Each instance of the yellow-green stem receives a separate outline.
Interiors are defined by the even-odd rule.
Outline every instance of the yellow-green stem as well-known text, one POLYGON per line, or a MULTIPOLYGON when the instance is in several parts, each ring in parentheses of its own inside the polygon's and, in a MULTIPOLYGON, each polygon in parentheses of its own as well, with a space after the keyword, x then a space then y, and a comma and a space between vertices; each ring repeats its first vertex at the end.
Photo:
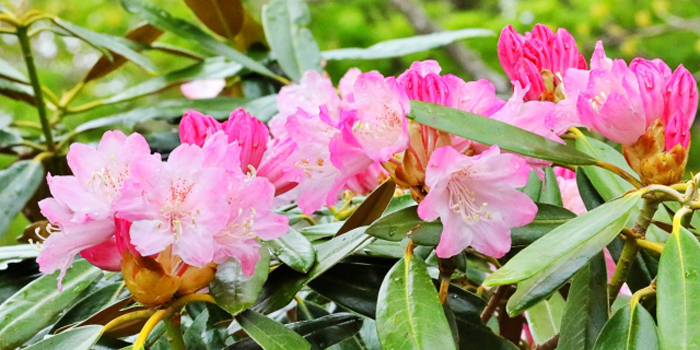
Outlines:
POLYGON ((630 301, 630 305, 633 311, 638 304, 639 304, 640 300, 647 297, 648 296, 657 294, 656 293, 656 288, 652 286, 648 286, 648 287, 643 288, 634 293, 630 301))
POLYGON ((183 337, 179 321, 174 323, 173 320, 169 318, 165 318, 164 321, 165 328, 168 339, 170 345, 170 349, 175 350, 186 350, 186 346, 183 337))
POLYGON ((101 331, 102 335, 110 330, 115 328, 120 325, 133 320, 152 317, 151 316, 156 312, 152 310, 144 310, 140 311, 137 311, 125 314, 118 317, 112 320, 105 325, 103 327, 101 331))
POLYGON ((157 324, 167 315, 167 309, 165 310, 160 310, 154 313, 148 320, 142 329, 137 339, 133 345, 133 350, 144 350, 144 345, 148 337, 157 324))

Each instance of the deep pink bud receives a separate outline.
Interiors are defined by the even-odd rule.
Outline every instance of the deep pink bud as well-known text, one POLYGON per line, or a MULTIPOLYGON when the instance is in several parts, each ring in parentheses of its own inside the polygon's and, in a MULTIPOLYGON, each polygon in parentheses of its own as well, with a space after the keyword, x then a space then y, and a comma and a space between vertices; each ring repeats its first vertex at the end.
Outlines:
POLYGON ((129 221, 115 217, 114 221, 115 225, 115 242, 117 249, 121 255, 128 250, 132 256, 137 257, 142 256, 138 252, 135 247, 131 242, 131 238, 129 233, 132 223, 129 221))
POLYGON ((267 143, 269 139, 269 132, 266 126, 258 119, 252 116, 242 108, 234 110, 230 115, 229 120, 222 124, 222 128, 227 135, 230 143, 236 141, 241 149, 240 158, 240 166, 244 173, 248 171, 248 166, 251 165, 255 168, 259 166, 262 158, 267 148, 267 143))
POLYGON ((207 136, 214 134, 216 131, 221 130, 221 124, 210 115, 205 115, 195 110, 189 110, 184 115, 180 123, 179 131, 181 143, 194 144, 200 147, 203 146, 207 136))
POLYGON ((687 149, 690 141, 690 134, 689 130, 695 118, 698 107, 698 93, 697 84, 691 73, 684 67, 680 65, 668 80, 666 88, 666 109, 662 119, 665 125, 665 144, 667 152, 677 144, 681 144, 684 149, 687 149))
POLYGON ((653 121, 661 117, 664 113, 665 105, 664 96, 666 88, 666 83, 662 72, 658 68, 659 66, 654 62, 640 58, 636 58, 631 63, 629 68, 633 71, 637 79, 641 98, 643 102, 647 126, 651 125, 653 121))
POLYGON ((544 90, 545 92, 545 86, 541 74, 541 72, 532 61, 525 59, 520 59, 516 65, 514 73, 513 80, 521 82, 525 86, 529 85, 529 89, 525 95, 525 101, 533 100, 537 101, 544 90))
POLYGON ((80 255, 93 265, 103 270, 110 271, 121 271, 121 254, 117 247, 117 244, 114 237, 110 237, 109 239, 102 243, 84 250, 80 252, 80 255))
POLYGON ((551 67, 551 61, 549 49, 543 41, 537 40, 526 40, 523 46, 523 57, 528 60, 532 62, 537 69, 539 76, 539 72, 544 68, 548 68, 551 67))
POLYGON ((536 39, 547 45, 551 44, 554 39, 555 35, 548 26, 538 23, 534 26, 530 36, 534 39, 536 39))
POLYGON ((560 27, 555 36, 550 50, 551 68, 552 72, 556 73, 557 72, 563 73, 566 69, 579 66, 579 53, 574 37, 565 29, 560 27))
POLYGON ((512 25, 508 25, 501 32, 498 43, 498 55, 500 63, 507 77, 512 79, 516 64, 523 54, 523 38, 513 29, 512 25))

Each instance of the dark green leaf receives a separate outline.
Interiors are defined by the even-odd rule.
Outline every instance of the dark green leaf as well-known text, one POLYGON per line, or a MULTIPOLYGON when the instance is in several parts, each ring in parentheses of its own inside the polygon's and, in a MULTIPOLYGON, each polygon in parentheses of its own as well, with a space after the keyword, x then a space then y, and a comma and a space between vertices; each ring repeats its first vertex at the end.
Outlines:
POLYGON ((8 168, 0 171, 0 234, 4 233, 10 224, 38 188, 44 178, 44 170, 41 162, 30 160, 23 160, 14 163, 8 168))
POLYGON ((101 47, 120 55, 140 66, 148 71, 153 72, 157 70, 156 66, 146 58, 128 46, 130 40, 122 38, 95 32, 55 17, 51 19, 56 25, 60 27, 91 45, 97 47, 101 47))
POLYGON ((294 229, 290 227, 288 233, 281 237, 270 241, 264 242, 277 257, 290 267, 299 272, 305 273, 309 271, 316 261, 316 252, 310 242, 304 236, 294 229))
POLYGON ((455 344, 435 288, 423 262, 414 255, 407 264, 405 259, 401 259, 387 274, 379 292, 377 307, 377 329, 383 349, 455 349, 455 344))
POLYGON ((325 60, 369 60, 396 57, 404 56, 413 53, 427 51, 431 49, 447 45, 457 40, 476 37, 494 36, 493 32, 486 29, 461 29, 463 30, 448 31, 391 40, 383 41, 366 48, 345 48, 321 52, 321 57, 325 60))
POLYGON ((376 220, 381 217, 394 195, 396 188, 396 184, 392 179, 388 179, 381 185, 375 189, 345 222, 342 227, 337 231, 336 237, 356 228, 372 224, 376 220))
POLYGON ((26 259, 35 258, 38 256, 39 250, 38 248, 32 245, 28 244, 20 244, 22 245, 4 246, 0 247, 0 270, 6 269, 10 263, 19 262, 26 259))
POLYGON ((83 350, 91 349, 92 345, 97 341, 101 334, 101 326, 83 326, 60 334, 41 341, 29 347, 25 348, 27 350, 56 350, 60 349, 83 350))
POLYGON ((203 24, 207 26, 213 32, 228 39, 233 39, 236 34, 242 29, 244 21, 244 9, 240 0, 185 0, 185 2, 203 24))
POLYGON ((600 195, 596 189, 591 182, 583 168, 578 168, 576 172, 576 178, 578 190, 581 197, 587 210, 592 210, 605 203, 605 201, 600 195))
POLYGON ((8 80, 20 83, 29 84, 29 82, 25 76, 25 75, 15 68, 8 62, 0 58, 0 77, 8 80))
POLYGON ((307 5, 301 0, 273 0, 263 7, 263 25, 268 43, 282 70, 293 80, 299 82, 305 71, 310 70, 322 71, 320 50, 310 31, 306 26, 310 22, 310 17, 307 5))
POLYGON ((34 94, 33 90, 31 86, 0 78, 0 95, 4 95, 10 98, 27 103, 31 105, 35 104, 34 94))
POLYGON ((268 276, 270 257, 267 247, 260 247, 260 260, 256 263, 254 275, 249 276, 243 274, 239 260, 232 258, 222 264, 219 265, 215 276, 209 286, 211 295, 213 296, 219 306, 233 315, 236 315, 254 304, 257 299, 268 276))
MULTIPOLYGON (((594 166, 585 166, 583 169, 591 182, 603 199, 610 200, 623 194, 628 190, 634 187, 615 174, 607 170, 594 166)), ((577 136, 575 145, 577 149, 591 156, 597 160, 604 161, 616 165, 630 174, 635 175, 634 171, 630 168, 623 156, 612 147, 601 141, 583 136, 577 136)))
POLYGON ((554 293, 549 299, 541 301, 529 309, 526 313, 530 326, 531 333, 536 343, 540 344, 545 342, 552 337, 559 333, 565 306, 567 303, 559 293, 554 293))
POLYGON ((696 349, 700 348, 700 297, 700 245, 697 239, 685 228, 681 227, 679 231, 673 233, 665 245, 660 260, 657 281, 657 316, 663 350, 675 350, 696 349))
POLYGON ((18 263, 9 263, 6 269, 0 271, 0 303, 2 303, 30 282, 43 275, 39 271, 38 266, 34 260, 25 260, 18 263))
POLYGON ((247 310, 236 316, 236 320, 252 339, 257 343, 265 350, 307 350, 311 349, 311 344, 298 334, 292 330, 273 320, 252 310, 247 310))
MULTIPOLYGON (((595 344, 594 350, 607 350, 611 349, 620 350, 659 350, 659 341, 653 318, 642 306, 638 305, 632 309, 628 306, 620 310, 607 322, 595 344)), ((670 347, 669 349, 683 349, 678 347, 670 347)))
POLYGON ((418 206, 414 205, 394 212, 377 220, 367 229, 366 233, 375 237, 385 240, 399 242, 409 234, 412 240, 415 244, 430 246, 436 246, 439 242, 441 233, 443 228, 440 221, 426 222, 418 217, 417 210, 418 206))
POLYGON ((208 309, 204 309, 194 320, 184 333, 183 337, 188 349, 197 350, 218 350, 224 348, 225 342, 226 334, 222 334, 224 330, 223 328, 218 329, 209 322, 210 317, 208 309))
POLYGON ((52 327, 51 333, 54 333, 62 327, 81 322, 87 319, 109 305, 114 302, 117 296, 116 294, 121 288, 121 283, 113 283, 96 291, 82 299, 66 312, 52 327))
POLYGON ((549 204, 561 207, 563 206, 561 194, 556 176, 553 171, 552 167, 547 167, 549 168, 545 168, 545 186, 542 194, 538 202, 549 204))
POLYGON ((541 203, 537 203, 538 211, 534 220, 528 225, 520 227, 515 227, 511 229, 512 247, 522 247, 531 244, 556 228, 576 217, 576 215, 567 209, 554 205, 541 203))
POLYGON ((542 193, 543 183, 535 171, 530 171, 528 181, 526 185, 520 190, 529 196, 534 202, 538 202, 542 193))
POLYGON ((102 275, 101 270, 84 261, 76 261, 67 272, 63 282, 63 293, 58 292, 56 279, 59 272, 49 275, 45 275, 33 281, 0 305, 0 337, 3 341, 0 345, 1 350, 13 349, 33 337, 42 329, 51 324, 60 313, 64 311, 66 307, 77 301, 83 291, 102 275))
POLYGON ((279 77, 261 64, 242 54, 231 47, 207 34, 199 28, 192 24, 184 20, 172 16, 164 10, 156 8, 146 4, 139 0, 122 0, 122 3, 127 10, 136 14, 142 17, 155 26, 197 43, 206 50, 214 54, 219 54, 231 60, 239 63, 253 71, 272 78, 278 79, 279 77))
POLYGON ((561 334, 558 347, 559 350, 592 350, 600 333, 608 319, 607 275, 605 259, 602 252, 592 258, 580 271, 573 276, 561 327, 561 334))
POLYGON ((9 129, 0 129, 0 149, 6 148, 18 144, 22 141, 22 137, 16 131, 9 129))
POLYGON ((575 149, 500 121, 456 109, 418 101, 411 101, 411 112, 407 117, 419 123, 443 130, 455 135, 460 136, 489 145, 498 145, 501 149, 532 157, 566 164, 579 165, 591 165, 596 163, 595 159, 575 149))

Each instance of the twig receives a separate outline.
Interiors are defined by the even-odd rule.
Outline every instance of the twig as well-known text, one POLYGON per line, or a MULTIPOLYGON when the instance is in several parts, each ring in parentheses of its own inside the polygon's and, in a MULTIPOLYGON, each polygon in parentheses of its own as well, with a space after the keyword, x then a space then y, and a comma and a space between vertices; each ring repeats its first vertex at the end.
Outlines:
POLYGON ((498 287, 489 300, 487 305, 483 311, 480 316, 481 321, 485 324, 489 321, 497 307, 498 307, 504 294, 506 290, 509 286, 503 285, 498 287))

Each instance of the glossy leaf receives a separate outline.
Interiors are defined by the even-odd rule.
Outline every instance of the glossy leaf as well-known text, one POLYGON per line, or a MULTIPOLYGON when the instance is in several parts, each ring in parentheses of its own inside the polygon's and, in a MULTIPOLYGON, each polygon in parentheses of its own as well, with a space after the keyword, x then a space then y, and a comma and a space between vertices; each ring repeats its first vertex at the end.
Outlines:
POLYGON ((310 31, 306 26, 311 21, 307 5, 301 0, 273 0, 263 7, 263 27, 272 52, 284 72, 293 80, 298 82, 305 71, 310 70, 322 71, 320 50, 310 31))
MULTIPOLYGON (((617 197, 623 194, 628 190, 634 187, 615 174, 607 170, 594 166, 585 166, 583 169, 598 193, 607 201, 617 197)), ((629 166, 624 158, 620 153, 610 146, 601 141, 583 136, 577 136, 575 144, 576 148, 598 160, 602 160, 615 165, 621 168, 630 174, 634 175, 635 173, 629 166)))
POLYGON ((197 43, 208 52, 221 55, 231 60, 239 63, 253 71, 272 78, 277 79, 280 78, 263 65, 244 55, 237 51, 233 48, 209 35, 196 26, 184 20, 174 17, 162 9, 158 9, 139 0, 122 0, 122 3, 127 10, 140 16, 155 26, 163 30, 193 41, 197 43))
MULTIPOLYGON (((659 341, 655 324, 653 319, 649 312, 638 304, 634 309, 627 306, 617 311, 613 317, 607 322, 595 344, 594 350, 607 350, 611 349, 620 350, 659 350, 659 341)), ((667 348, 670 349, 682 349, 680 348, 667 348)))
POLYGON ((546 167, 545 170, 545 179, 543 192, 540 198, 539 197, 539 202, 553 205, 561 207, 563 206, 561 194, 556 176, 553 171, 552 167, 546 167))
POLYGON ((489 145, 498 145, 501 149, 532 157, 566 164, 579 165, 591 165, 595 163, 595 159, 573 148, 500 121, 456 109, 418 101, 411 101, 411 112, 407 117, 419 123, 452 133, 452 134, 483 143, 489 145))
POLYGON ((394 212, 377 220, 367 229, 366 233, 375 237, 385 240, 399 242, 409 234, 412 241, 418 245, 435 246, 439 243, 441 233, 443 228, 441 222, 438 220, 431 222, 426 222, 418 217, 417 210, 418 206, 414 205, 394 212))
POLYGON ((324 224, 319 224, 302 228, 298 231, 303 235, 310 241, 314 241, 325 238, 335 236, 339 229, 344 225, 344 221, 337 222, 333 222, 324 224))
POLYGON ((223 328, 219 328, 213 325, 210 321, 210 315, 208 310, 204 309, 194 320, 184 333, 183 338, 189 349, 206 350, 218 350, 225 347, 225 339, 227 335, 222 333, 226 332, 223 328))
POLYGON ((292 330, 273 320, 252 310, 247 310, 236 316, 236 320, 249 336, 265 350, 307 350, 311 349, 311 344, 298 334, 292 330))
POLYGON ((573 277, 569 291, 567 303, 562 321, 558 350, 592 350, 599 335, 608 318, 607 276, 605 259, 602 252, 595 256, 580 270, 573 277))
POLYGON ((83 326, 51 337, 41 341, 29 347, 25 348, 25 350, 55 350, 60 349, 83 350, 88 350, 92 348, 93 344, 97 341, 101 334, 101 326, 83 326))
POLYGON ((38 266, 34 260, 24 260, 17 263, 8 263, 8 266, 4 269, 0 271, 0 303, 2 303, 30 282, 43 275, 39 272, 38 266))
POLYGON ((437 291, 428 274, 425 265, 418 257, 413 256, 408 263, 403 258, 390 270, 380 288, 376 313, 377 317, 377 329, 382 348, 387 349, 442 349, 446 350, 455 349, 455 345, 451 333, 450 328, 437 295, 437 291))
POLYGON ((0 77, 8 80, 20 83, 29 84, 29 82, 25 75, 18 70, 14 67, 8 62, 1 58, 0 59, 0 77))
POLYGON ((30 160, 22 160, 14 163, 8 168, 0 171, 0 234, 4 233, 10 224, 38 188, 44 177, 44 170, 41 162, 30 160))
POLYGON ((662 349, 667 350, 680 350, 700 348, 700 289, 700 244, 694 236, 686 229, 682 227, 679 231, 673 233, 665 245, 660 259, 657 280, 657 316, 660 333, 662 349))
POLYGON ((579 193, 585 206, 588 211, 592 210, 605 203, 605 201, 600 195, 588 177, 585 171, 581 167, 576 170, 576 180, 579 193))
POLYGON ((567 303, 559 293, 555 293, 547 300, 542 300, 527 311, 526 315, 530 325, 530 330, 535 341, 538 344, 544 343, 549 339, 559 333, 565 306, 567 303))
POLYGON ((417 204, 409 193, 404 195, 392 197, 382 216, 388 215, 399 210, 412 206, 417 204))
POLYGON ((268 276, 270 257, 267 247, 263 246, 259 250, 260 254, 260 258, 256 264, 254 274, 250 276, 243 274, 239 260, 232 258, 219 265, 215 277, 210 283, 210 293, 214 298, 219 306, 233 315, 237 315, 254 304, 260 294, 264 284, 268 276))
POLYGON ((290 226, 288 233, 281 237, 264 243, 275 255, 287 265, 296 271, 304 273, 308 272, 314 264, 316 260, 316 251, 308 240, 300 233, 290 226))
POLYGON ((0 305, 0 339, 4 339, 0 344, 0 350, 13 349, 28 340, 54 321, 56 317, 79 298, 82 292, 96 280, 102 276, 102 271, 91 265, 86 261, 82 260, 75 263, 67 272, 63 282, 63 293, 58 292, 56 279, 59 272, 43 276, 30 283, 0 305))
POLYGON ((510 260, 507 264, 495 272, 486 279, 485 284, 492 286, 519 282, 531 277, 540 271, 551 269, 552 265, 563 258, 567 259, 567 265, 577 265, 576 270, 584 265, 588 259, 601 250, 617 235, 625 224, 631 209, 636 206, 641 197, 638 193, 605 204, 556 228, 524 249, 510 260))
MULTIPOLYGON (((107 56, 103 56, 98 60, 82 81, 86 82, 103 77, 122 66, 127 60, 125 57, 114 52, 111 52, 111 59, 107 56)), ((164 32, 148 23, 144 23, 130 31, 125 37, 127 39, 141 44, 150 45, 161 36, 164 32)))
POLYGON ((77 303, 64 314, 61 317, 52 327, 52 333, 55 333, 64 326, 68 326, 85 320, 109 305, 115 300, 117 292, 121 290, 121 283, 113 283, 94 292, 86 296, 77 303))
POLYGON ((556 228, 576 217, 576 215, 567 209, 555 205, 540 203, 536 203, 538 208, 535 219, 529 224, 525 226, 511 228, 512 247, 522 247, 531 244, 556 228))
POLYGON ((244 16, 244 9, 240 0, 185 0, 185 2, 203 24, 207 26, 210 30, 219 35, 228 39, 233 39, 243 26, 244 16))
POLYGON ((34 246, 30 244, 20 244, 22 245, 2 246, 0 248, 0 270, 6 269, 10 263, 20 262, 25 259, 35 258, 38 256, 39 250, 34 246))
POLYGON ((520 190, 529 196, 534 202, 538 202, 542 193, 543 184, 542 180, 538 176, 536 171, 532 170, 529 174, 528 183, 520 190))
POLYGON ((235 62, 230 62, 221 57, 214 57, 173 72, 146 81, 124 90, 108 99, 104 100, 104 104, 112 104, 126 101, 149 95, 176 85, 198 79, 211 79, 224 78, 236 75, 242 70, 243 66, 235 62))
POLYGON ((366 48, 347 48, 325 51, 320 54, 323 60, 368 60, 397 57, 404 56, 412 53, 421 52, 447 45, 457 40, 465 39, 475 37, 480 37, 495 36, 492 31, 485 29, 464 29, 453 31, 446 31, 435 33, 391 40, 383 41, 366 48))
POLYGON ((337 231, 336 237, 359 227, 369 225, 382 216, 382 215, 392 199, 396 189, 396 184, 392 179, 388 179, 373 191, 345 222, 342 227, 337 231))
POLYGON ((129 40, 95 32, 55 17, 51 20, 58 26, 91 45, 100 48, 104 48, 121 56, 131 61, 150 72, 155 72, 157 69, 153 63, 145 57, 141 55, 129 46, 129 40))

